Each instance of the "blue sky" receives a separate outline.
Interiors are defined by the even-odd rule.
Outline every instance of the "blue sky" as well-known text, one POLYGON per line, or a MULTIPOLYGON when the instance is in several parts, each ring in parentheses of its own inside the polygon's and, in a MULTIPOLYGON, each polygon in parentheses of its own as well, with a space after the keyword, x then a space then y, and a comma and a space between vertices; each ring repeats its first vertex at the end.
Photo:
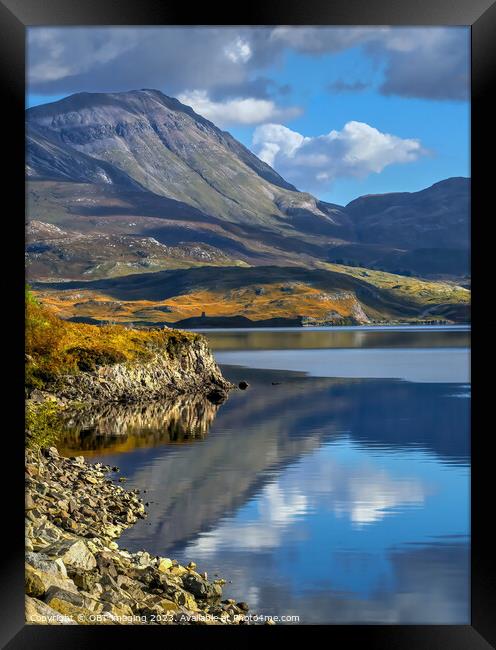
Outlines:
POLYGON ((30 28, 28 46, 28 106, 54 101, 78 91, 111 92, 147 87, 156 88, 183 101, 230 133, 302 190, 308 190, 322 199, 343 205, 362 194, 418 190, 450 176, 470 176, 469 31, 464 28, 343 28, 339 29, 307 28, 233 28, 30 28))

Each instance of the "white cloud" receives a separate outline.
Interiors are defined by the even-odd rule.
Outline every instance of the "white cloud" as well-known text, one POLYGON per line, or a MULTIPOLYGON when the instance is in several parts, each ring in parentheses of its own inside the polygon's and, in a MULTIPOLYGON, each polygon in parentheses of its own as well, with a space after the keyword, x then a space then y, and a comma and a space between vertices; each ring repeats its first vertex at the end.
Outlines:
POLYGON ((293 157, 305 140, 304 136, 280 124, 266 124, 256 129, 254 133, 252 142, 257 151, 257 155, 266 163, 273 166, 278 156, 288 158, 293 157))
MULTIPOLYGON (((273 481, 265 485, 256 498, 256 508, 250 508, 249 513, 242 511, 233 517, 225 518, 213 529, 201 535, 187 547, 187 556, 201 558, 211 557, 225 549, 238 551, 270 549, 282 546, 289 537, 294 543, 301 534, 301 522, 316 512, 324 513, 329 510, 337 519, 347 519, 353 528, 358 529, 381 521, 398 510, 421 507, 432 492, 432 486, 422 481, 420 477, 410 476, 399 465, 396 471, 389 472, 366 458, 366 452, 352 443, 343 450, 338 446, 320 448, 305 456, 273 481)), ((332 518, 328 524, 332 530, 332 518)))
MULTIPOLYGON (((230 91, 261 80, 282 61, 288 50, 315 57, 361 47, 364 54, 384 70, 384 80, 378 91, 383 93, 440 100, 467 100, 469 88, 469 45, 470 31, 465 27, 287 27, 76 27, 34 27, 28 29, 28 81, 31 92, 46 94, 87 91, 105 92, 147 87, 159 89, 174 96, 189 89, 202 89, 223 98, 235 95, 230 91)), ((253 96, 247 92, 243 97, 253 96)))
POLYGON ((364 478, 360 477, 352 477, 349 482, 346 498, 341 501, 337 500, 334 510, 337 516, 347 516, 352 523, 359 527, 382 520, 387 513, 400 505, 403 509, 408 506, 418 506, 423 505, 425 498, 425 487, 418 481, 411 479, 400 480, 391 478, 383 470, 374 476, 364 478))
POLYGON ((246 63, 250 59, 252 55, 252 51, 249 43, 245 40, 238 36, 233 42, 227 45, 224 49, 226 55, 232 62, 237 63, 241 62, 246 63))
POLYGON ((67 28, 67 38, 60 38, 60 28, 45 27, 34 30, 30 30, 28 55, 30 83, 37 84, 62 80, 72 75, 84 73, 96 66, 110 63, 134 47, 138 40, 138 35, 135 30, 130 28, 108 29, 104 32, 82 28, 67 28))
POLYGON ((193 108, 196 112, 220 126, 239 124, 245 125, 258 124, 276 119, 284 120, 293 118, 302 113, 298 107, 280 108, 271 100, 248 97, 242 98, 231 98, 220 101, 213 101, 205 90, 193 90, 178 94, 179 101, 193 108))
POLYGON ((327 134, 314 137, 306 137, 280 124, 265 124, 256 128, 252 140, 253 149, 260 158, 272 166, 287 179, 297 184, 302 190, 331 183, 336 177, 364 177, 372 173, 379 173, 386 167, 392 164, 413 162, 426 153, 418 139, 403 139, 391 134, 383 133, 366 123, 351 121, 345 124, 341 131, 333 130, 327 134))
POLYGON ((201 536, 192 544, 188 548, 188 552, 191 556, 203 558, 213 554, 223 547, 241 548, 245 550, 256 550, 274 548, 279 546, 284 535, 298 519, 307 514, 309 505, 307 497, 299 491, 296 487, 288 493, 284 491, 279 483, 275 481, 265 486, 259 498, 258 509, 256 519, 247 521, 231 520, 224 521, 215 529, 201 536))

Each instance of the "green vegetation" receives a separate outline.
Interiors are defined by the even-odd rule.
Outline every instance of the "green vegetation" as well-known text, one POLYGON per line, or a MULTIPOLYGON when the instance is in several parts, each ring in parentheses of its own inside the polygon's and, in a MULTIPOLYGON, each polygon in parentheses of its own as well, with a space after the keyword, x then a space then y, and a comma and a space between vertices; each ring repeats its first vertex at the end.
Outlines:
POLYGON ((144 361, 150 359, 157 350, 164 350, 173 355, 176 345, 199 338, 196 334, 168 329, 133 329, 118 325, 101 326, 68 322, 59 318, 49 309, 39 302, 27 288, 26 293, 26 366, 25 383, 27 389, 42 388, 62 375, 94 370, 99 366, 125 362, 144 361))
POLYGON ((321 263, 323 268, 361 280, 379 289, 387 291, 398 298, 405 299, 426 307, 438 304, 470 304, 470 290, 451 282, 436 281, 401 275, 373 269, 334 263, 321 263))
POLYGON ((185 319, 200 317, 203 311, 210 318, 243 316, 253 321, 275 318, 332 320, 356 323, 361 308, 371 320, 383 322, 438 320, 465 322, 469 321, 470 290, 449 282, 430 281, 361 268, 321 263, 322 268, 312 269, 278 266, 241 268, 227 267, 220 273, 216 267, 209 267, 161 272, 95 281, 81 281, 37 284, 37 290, 44 301, 65 318, 90 318, 107 321, 148 325, 152 323, 176 323, 185 319))
POLYGON ((26 445, 30 448, 36 448, 47 447, 54 443, 62 431, 61 422, 61 408, 53 401, 49 401, 39 404, 27 403, 26 408, 25 422, 26 438, 26 445))

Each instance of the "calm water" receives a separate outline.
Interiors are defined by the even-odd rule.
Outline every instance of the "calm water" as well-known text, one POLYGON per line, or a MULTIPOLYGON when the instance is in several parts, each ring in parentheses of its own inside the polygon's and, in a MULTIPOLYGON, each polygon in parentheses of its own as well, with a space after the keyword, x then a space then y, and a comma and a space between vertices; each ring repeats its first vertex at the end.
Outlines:
POLYGON ((248 601, 253 611, 273 615, 298 614, 301 623, 434 623, 465 624, 469 623, 469 517, 470 435, 469 332, 463 328, 417 328, 395 329, 232 330, 206 332, 225 375, 233 381, 248 380, 249 390, 234 392, 220 408, 198 399, 138 408, 109 406, 74 424, 60 447, 68 455, 78 449, 93 459, 119 465, 129 487, 147 491, 142 497, 150 502, 148 518, 124 533, 119 546, 133 550, 145 548, 157 554, 196 561, 202 570, 228 578, 224 595, 248 601))

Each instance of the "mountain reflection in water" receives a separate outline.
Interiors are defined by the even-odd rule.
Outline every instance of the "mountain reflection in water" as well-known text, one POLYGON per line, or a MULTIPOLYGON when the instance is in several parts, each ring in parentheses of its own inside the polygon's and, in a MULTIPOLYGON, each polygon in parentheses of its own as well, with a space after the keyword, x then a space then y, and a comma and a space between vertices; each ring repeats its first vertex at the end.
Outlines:
MULTIPOLYGON (((129 487, 147 491, 149 517, 126 531, 118 544, 123 548, 148 551, 185 562, 193 560, 211 575, 219 574, 233 581, 225 586, 225 596, 247 601, 259 613, 300 615, 300 622, 332 623, 469 623, 469 495, 470 461, 469 410, 470 384, 455 379, 446 384, 388 379, 313 377, 303 373, 224 365, 223 372, 234 384, 244 378, 250 385, 247 391, 234 391, 220 408, 199 400, 135 407, 111 407, 75 418, 60 450, 69 455, 82 452, 120 467, 129 487), (183 439, 192 444, 176 444, 183 439)), ((455 342, 450 334, 416 333, 416 347, 436 347, 435 362, 448 369, 454 346, 466 350, 467 331, 455 342)), ((275 345, 274 331, 269 339, 256 332, 258 348, 275 345)), ((220 347, 229 350, 237 334, 231 332, 220 347)), ((407 364, 410 357, 398 347, 398 359, 407 364)), ((225 333, 211 336, 218 341, 225 333)))

